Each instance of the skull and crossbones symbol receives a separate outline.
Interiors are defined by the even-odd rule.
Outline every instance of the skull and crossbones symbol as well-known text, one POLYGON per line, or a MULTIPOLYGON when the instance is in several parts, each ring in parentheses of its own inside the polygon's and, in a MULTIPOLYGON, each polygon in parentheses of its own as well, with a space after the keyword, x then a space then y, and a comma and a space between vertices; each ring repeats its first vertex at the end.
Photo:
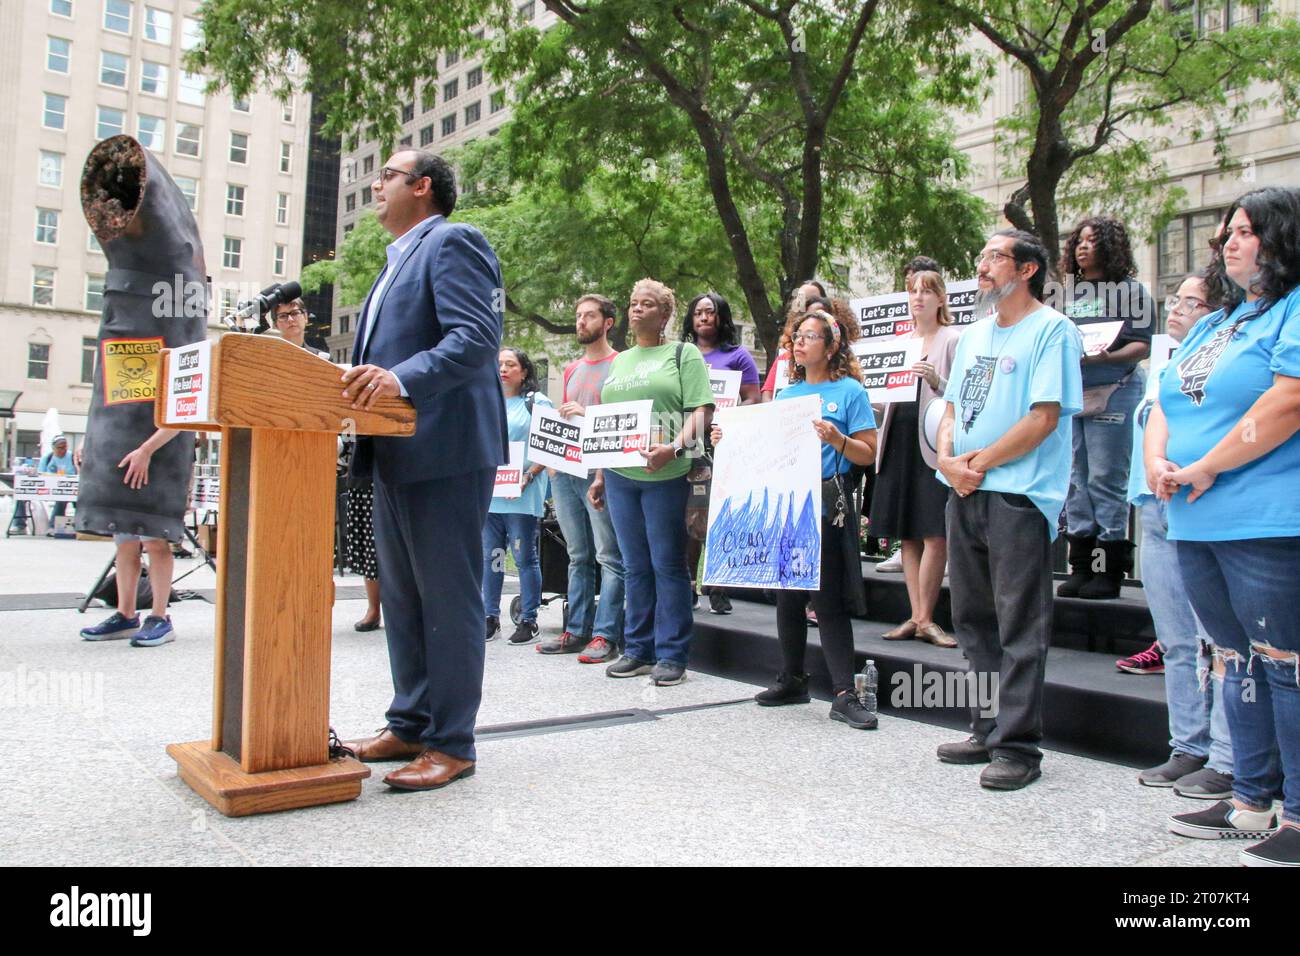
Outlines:
POLYGON ((119 369, 119 385, 123 387, 144 382, 150 377, 151 369, 150 364, 145 358, 137 356, 131 356, 123 359, 119 369))

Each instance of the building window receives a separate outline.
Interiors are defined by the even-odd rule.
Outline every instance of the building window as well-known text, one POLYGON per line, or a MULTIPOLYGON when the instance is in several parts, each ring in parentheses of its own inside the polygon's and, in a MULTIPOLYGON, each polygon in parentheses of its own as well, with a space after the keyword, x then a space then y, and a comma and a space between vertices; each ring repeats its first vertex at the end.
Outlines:
POLYGON ((279 169, 282 174, 290 174, 292 167, 292 143, 288 142, 281 142, 279 169))
POLYGON ((237 289, 229 288, 222 288, 220 295, 220 304, 219 308, 221 316, 228 316, 235 312, 238 307, 237 289))
POLYGON ((412 146, 413 140, 412 136, 408 134, 399 140, 399 145, 404 148, 409 148, 412 146))
POLYGON ((32 301, 33 306, 53 306, 55 277, 55 270, 51 268, 38 267, 33 270, 32 301))
POLYGON ((454 99, 458 95, 459 89, 459 79, 453 79, 443 84, 442 98, 444 102, 454 99))
POLYGON ((482 67, 474 67, 467 72, 465 76, 466 80, 466 90, 471 89, 481 85, 483 78, 483 71, 482 67))
POLYGON ((362 206, 371 204, 373 196, 373 191, 369 188, 365 188, 360 191, 360 198, 362 206))
POLYGON ((350 322, 351 316, 346 314, 340 317, 340 334, 347 334, 350 330, 350 322))
POLYGON ((88 230, 87 251, 92 253, 103 254, 103 249, 93 231, 88 230))
POLYGON ((73 11, 72 0, 51 0, 50 5, 50 13, 60 17, 71 18, 73 15, 73 11))
POLYGON ((104 85, 123 89, 127 88, 127 79, 128 63, 127 58, 123 55, 106 51, 101 51, 100 83, 104 85))
POLYGON ((65 129, 66 115, 66 97, 47 93, 44 95, 43 126, 50 129, 61 130, 65 129))
POLYGON ((520 19, 524 21, 530 21, 534 18, 535 12, 535 4, 534 0, 528 0, 528 2, 522 3, 517 6, 517 13, 520 19))
POLYGON ((364 158, 362 162, 362 174, 367 175, 373 172, 374 168, 374 156, 372 155, 364 158))
POLYGON ((247 97, 241 98, 232 98, 232 110, 237 112, 250 113, 250 103, 247 97))
POLYGON ((443 137, 451 135, 456 131, 456 114, 450 114, 443 117, 441 121, 441 133, 443 137))
MULTIPOLYGON (((93 384, 98 348, 96 339, 91 337, 82 337, 82 357, 81 384, 93 384)), ((88 277, 87 311, 92 311, 89 304, 90 300, 89 285, 91 280, 96 277, 88 277)), ((97 277, 101 288, 100 298, 102 299, 102 277, 97 277)), ((93 311, 100 311, 102 307, 97 305, 93 311)))
POLYGON ((100 140, 124 133, 125 115, 123 111, 99 106, 97 116, 96 138, 100 140))
POLYGON ((248 154, 249 134, 231 131, 230 138, 229 161, 237 164, 246 165, 248 161, 248 154))
POLYGON ((1210 253, 1209 242, 1220 224, 1225 209, 1212 209, 1180 216, 1172 220, 1159 235, 1157 242, 1157 274, 1156 299, 1161 304, 1162 328, 1164 315, 1163 300, 1175 291, 1187 274, 1201 271, 1209 261, 1210 253))
POLYGON ((36 219, 35 241, 41 244, 56 245, 58 238, 59 214, 57 210, 38 208, 36 219))
POLYGON ((190 177, 175 176, 173 179, 184 197, 189 208, 192 212, 196 211, 197 203, 198 180, 190 177))
POLYGON ((51 36, 47 38, 47 70, 63 74, 69 73, 70 65, 70 40, 51 36))
POLYGON ((447 50, 444 55, 444 67, 451 67, 457 64, 460 59, 460 54, 458 50, 447 50))
POLYGON ((201 136, 201 127, 194 124, 180 123, 177 128, 175 151, 178 155, 196 157, 200 156, 201 136))
POLYGON ((228 184, 227 188, 226 205, 226 214, 232 216, 237 216, 241 217, 244 215, 245 199, 245 187, 241 185, 228 184))
POLYGON ((204 105, 206 83, 202 76, 188 73, 182 71, 180 75, 179 87, 177 96, 178 102, 199 106, 204 105))
POLYGON ((342 234, 346 238, 349 233, 353 230, 353 223, 348 223, 343 226, 342 234))
POLYGON ((274 257, 273 270, 273 274, 277 276, 282 276, 285 274, 286 254, 286 245, 277 243, 274 248, 275 252, 274 257))
POLYGON ((170 46, 172 33, 172 13, 151 7, 146 7, 144 13, 144 38, 149 41, 170 46))
POLYGON ((27 374, 28 379, 48 380, 48 376, 50 356, 50 345, 46 344, 29 342, 29 350, 27 374))
POLYGON ((466 127, 480 120, 481 113, 481 101, 469 105, 464 108, 464 120, 466 127))
POLYGON ((289 223, 289 194, 281 192, 277 194, 276 215, 276 225, 287 226, 289 223))
POLYGON ((138 116, 138 133, 137 138, 142 145, 157 153, 162 153, 165 149, 165 140, 166 123, 165 118, 145 115, 138 116))
POLYGON ((141 65, 140 84, 140 92, 161 97, 166 97, 168 93, 168 67, 164 64, 144 60, 141 65))
POLYGON ((414 102, 403 104, 402 111, 402 123, 411 122, 414 118, 415 112, 415 105, 414 102))
POLYGON ((181 44, 182 50, 188 51, 197 46, 202 41, 202 26, 199 20, 188 17, 182 17, 182 31, 181 44))
POLYGON ((345 212, 351 212, 355 211, 356 205, 356 193, 350 193, 345 196, 345 212))
POLYGON ((58 188, 62 186, 63 164, 64 155, 60 153, 41 150, 40 155, 38 177, 39 185, 58 188))
POLYGON ((128 0, 105 0, 103 25, 105 30, 126 34, 130 34, 131 28, 132 3, 128 0))
POLYGON ((294 119, 294 100, 291 98, 283 102, 282 121, 286 123, 292 123, 294 119))
POLYGON ((423 147, 430 145, 433 141, 434 137, 434 127, 430 125, 420 130, 420 146, 423 147))
POLYGON ((223 256, 223 267, 229 269, 241 269, 242 257, 242 238, 224 237, 223 256))
POLYGON ((505 108, 505 90, 497 90, 492 93, 490 97, 489 106, 490 113, 496 113, 505 108))
POLYGON ((341 178, 344 185, 352 184, 357 179, 356 168, 356 162, 355 158, 350 158, 342 161, 342 171, 341 178))
POLYGON ((424 88, 421 99, 422 112, 428 112, 435 108, 436 104, 436 85, 430 84, 424 88))
MULTIPOLYGON (((105 279, 103 275, 86 275, 85 310, 91 312, 101 312, 103 305, 104 283, 105 279)), ((88 340, 93 343, 94 339, 88 340)))

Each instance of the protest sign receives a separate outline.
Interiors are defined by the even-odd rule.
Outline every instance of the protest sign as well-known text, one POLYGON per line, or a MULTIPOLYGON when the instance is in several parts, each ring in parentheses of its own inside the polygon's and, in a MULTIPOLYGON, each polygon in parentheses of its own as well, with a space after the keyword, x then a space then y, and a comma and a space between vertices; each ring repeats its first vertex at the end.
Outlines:
POLYGON ((777 359, 773 383, 773 394, 774 396, 790 384, 790 359, 787 357, 777 359))
POLYGON ((210 420, 212 356, 211 341, 203 341, 172 350, 169 366, 168 400, 165 409, 165 422, 169 424, 192 422, 204 422, 210 420))
POLYGON ((1144 398, 1154 400, 1158 393, 1159 379, 1162 372, 1179 344, 1173 337, 1167 334, 1157 334, 1152 336, 1148 365, 1146 389, 1144 398))
POLYGON ((918 361, 924 342, 919 339, 878 338, 858 341, 851 348, 858 357, 863 373, 863 381, 873 404, 882 404, 916 401, 918 392, 917 377, 910 369, 918 361))
POLYGON ((37 475, 15 475, 12 483, 15 500, 24 501, 57 502, 75 502, 78 496, 79 484, 79 477, 74 475, 39 474, 37 475))
POLYGON ((1112 322, 1104 322, 1088 323, 1077 325, 1083 341, 1083 351, 1085 355, 1096 355, 1106 351, 1119 335, 1125 324, 1122 320, 1112 322))
POLYGON ((582 462, 587 469, 645 466, 645 458, 639 453, 649 448, 653 405, 650 399, 588 406, 582 433, 582 462))
POLYGON ((821 446, 811 423, 821 416, 820 398, 814 394, 784 401, 725 409, 716 414, 724 439, 715 449, 703 583, 707 585, 787 589, 818 589, 820 585, 821 527, 821 446))
POLYGON ((720 370, 711 368, 709 372, 710 384, 714 398, 715 409, 732 407, 738 405, 742 372, 738 370, 720 370))
POLYGON ((496 472, 493 493, 493 497, 507 499, 519 498, 522 494, 522 477, 525 455, 525 442, 509 442, 509 463, 499 466, 496 472))
POLYGON ((527 440, 529 461, 576 477, 586 477, 588 468, 583 459, 582 448, 582 435, 585 419, 581 415, 565 419, 555 409, 535 403, 532 413, 532 420, 527 440))
MULTIPOLYGON (((910 314, 907 291, 850 300, 850 307, 860 326, 862 339, 897 337, 911 334, 915 324, 910 314)), ((955 326, 965 326, 973 323, 977 318, 974 306, 977 282, 974 278, 946 284, 948 307, 955 326)))

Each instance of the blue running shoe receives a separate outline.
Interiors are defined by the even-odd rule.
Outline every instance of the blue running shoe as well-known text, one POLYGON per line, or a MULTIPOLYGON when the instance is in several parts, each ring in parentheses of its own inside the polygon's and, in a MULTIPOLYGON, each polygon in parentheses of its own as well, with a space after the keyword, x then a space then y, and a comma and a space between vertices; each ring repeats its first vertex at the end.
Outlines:
POLYGON ((131 618, 126 618, 119 612, 115 612, 112 616, 99 624, 81 629, 80 636, 86 641, 104 641, 122 639, 135 635, 140 629, 140 620, 138 615, 131 618))
POLYGON ((143 626, 136 636, 132 638, 131 645, 135 647, 151 647, 175 641, 175 633, 169 617, 160 617, 151 615, 146 618, 143 626))

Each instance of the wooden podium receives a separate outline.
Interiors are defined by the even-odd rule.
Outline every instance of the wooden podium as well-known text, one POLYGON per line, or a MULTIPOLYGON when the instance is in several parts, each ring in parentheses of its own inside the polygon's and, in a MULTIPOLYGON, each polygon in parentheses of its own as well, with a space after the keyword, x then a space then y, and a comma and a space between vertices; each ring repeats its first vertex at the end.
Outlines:
POLYGON ((168 745, 182 780, 224 815, 239 816, 349 800, 358 796, 369 769, 352 758, 328 759, 331 626, 333 598, 332 561, 338 434, 409 436, 415 432, 415 411, 405 399, 385 399, 369 411, 353 410, 343 397, 340 368, 277 337, 229 333, 216 340, 164 351, 154 417, 159 428, 221 432, 220 491, 221 532, 218 540, 213 739, 168 745))

